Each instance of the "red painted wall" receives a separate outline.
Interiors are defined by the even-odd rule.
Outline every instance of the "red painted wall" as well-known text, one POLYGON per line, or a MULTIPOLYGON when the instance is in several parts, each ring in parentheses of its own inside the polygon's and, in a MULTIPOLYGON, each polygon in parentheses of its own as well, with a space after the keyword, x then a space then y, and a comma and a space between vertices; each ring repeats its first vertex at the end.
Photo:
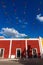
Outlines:
POLYGON ((30 50, 30 53, 27 54, 31 57, 32 57, 32 48, 37 48, 38 53, 38 57, 40 57, 40 53, 39 42, 38 40, 27 40, 27 45, 29 50, 28 51, 30 50))
POLYGON ((11 55, 15 55, 16 57, 16 48, 21 48, 21 55, 22 57, 25 56, 25 46, 26 48, 25 44, 25 40, 13 40, 12 43, 11 55))
MULTIPOLYGON (((21 57, 25 57, 26 55, 26 47, 25 40, 12 40, 12 41, 11 54, 11 55, 15 55, 16 57, 16 48, 21 48, 21 57)), ((27 44, 28 50, 27 49, 28 53, 28 56, 31 57, 32 57, 32 48, 37 48, 38 53, 38 57, 40 57, 40 53, 39 42, 38 40, 27 40, 27 44)), ((9 52, 10 44, 10 40, 0 40, 0 48, 4 48, 5 49, 4 52, 4 58, 8 58, 9 56, 9 52)))
POLYGON ((4 52, 4 58, 8 58, 9 53, 10 41, 11 40, 0 40, 0 48, 4 48, 5 49, 4 52))

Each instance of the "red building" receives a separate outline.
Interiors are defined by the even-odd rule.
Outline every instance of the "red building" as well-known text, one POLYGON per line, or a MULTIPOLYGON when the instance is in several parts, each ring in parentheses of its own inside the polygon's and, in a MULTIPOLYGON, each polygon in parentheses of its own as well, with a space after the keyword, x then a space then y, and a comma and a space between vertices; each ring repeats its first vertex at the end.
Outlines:
POLYGON ((16 58, 20 58, 27 57, 25 58, 36 57, 40 57, 40 52, 39 39, 0 39, 0 57, 3 58, 7 58, 5 59, 9 58, 12 59, 16 58))

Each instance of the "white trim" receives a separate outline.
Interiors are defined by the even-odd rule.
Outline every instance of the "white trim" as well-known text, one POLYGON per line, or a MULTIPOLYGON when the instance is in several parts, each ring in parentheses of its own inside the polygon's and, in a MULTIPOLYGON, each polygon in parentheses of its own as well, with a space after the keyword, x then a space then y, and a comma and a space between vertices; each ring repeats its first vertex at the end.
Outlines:
POLYGON ((4 58, 4 53, 5 49, 4 48, 0 48, 1 49, 3 49, 3 54, 1 58, 4 58))
POLYGON ((29 40, 39 40, 39 38, 28 38, 30 39, 26 39, 29 40))
POLYGON ((39 39, 39 43, 40 53, 41 59, 42 57, 42 40, 40 36, 39 39))
POLYGON ((11 58, 11 52, 12 44, 12 40, 10 40, 10 44, 9 51, 9 58, 11 58))
POLYGON ((20 59, 21 57, 21 48, 16 48, 16 58, 18 58, 17 55, 17 50, 20 50, 20 59))
POLYGON ((38 57, 38 53, 37 48, 32 48, 32 56, 33 54, 33 49, 35 49, 38 57))
POLYGON ((40 36, 40 44, 41 54, 41 58, 43 58, 43 52, 42 41, 43 40, 40 36))
POLYGON ((24 39, 23 38, 21 39, 17 38, 19 39, 15 38, 12 39, 8 38, 9 39, 3 38, 5 39, 0 39, 1 40, 40 40, 38 38, 34 38, 24 39))
POLYGON ((27 48, 28 50, 27 45, 27 40, 25 40, 25 44, 26 50, 26 58, 28 58, 28 57, 27 48))

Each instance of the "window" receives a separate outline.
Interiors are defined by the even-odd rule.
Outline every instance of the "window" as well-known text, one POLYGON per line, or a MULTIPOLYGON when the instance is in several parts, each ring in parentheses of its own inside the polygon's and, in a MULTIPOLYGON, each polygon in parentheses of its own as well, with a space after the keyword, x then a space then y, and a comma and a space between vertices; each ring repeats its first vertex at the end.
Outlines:
POLYGON ((37 58, 37 48, 33 48, 32 51, 32 57, 37 58))

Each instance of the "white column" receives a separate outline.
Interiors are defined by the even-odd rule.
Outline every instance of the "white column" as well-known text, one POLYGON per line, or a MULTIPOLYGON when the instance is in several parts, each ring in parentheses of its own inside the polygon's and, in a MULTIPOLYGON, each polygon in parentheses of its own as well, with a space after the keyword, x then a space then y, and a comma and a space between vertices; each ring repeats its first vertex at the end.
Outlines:
POLYGON ((42 41, 41 37, 39 37, 39 41, 40 53, 41 59, 42 57, 42 41))
POLYGON ((27 39, 25 40, 26 48, 26 58, 28 58, 28 57, 27 48, 28 50, 27 45, 27 39))
POLYGON ((10 44, 9 51, 9 58, 11 58, 11 52, 12 44, 12 40, 10 40, 10 44))

